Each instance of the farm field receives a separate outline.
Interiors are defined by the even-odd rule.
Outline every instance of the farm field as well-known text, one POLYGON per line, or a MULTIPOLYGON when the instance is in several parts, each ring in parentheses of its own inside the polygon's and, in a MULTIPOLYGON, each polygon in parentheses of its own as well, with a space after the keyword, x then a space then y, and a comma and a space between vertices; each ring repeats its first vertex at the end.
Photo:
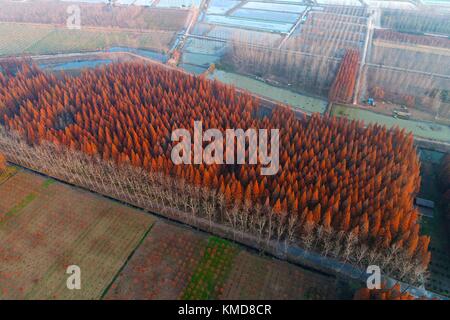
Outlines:
POLYGON ((111 287, 105 299, 256 299, 330 299, 337 298, 335 289, 336 285, 334 278, 319 275, 284 262, 257 255, 249 252, 223 239, 207 236, 187 229, 162 222, 158 222, 111 287))
POLYGON ((377 123, 389 127, 398 126, 412 132, 415 136, 438 141, 450 142, 450 129, 447 125, 442 125, 430 122, 411 120, 397 119, 390 116, 373 112, 366 110, 349 107, 342 105, 334 105, 330 114, 337 116, 344 116, 352 120, 362 120, 366 123, 377 123))
POLYGON ((33 26, 21 24, 4 23, 0 23, 0 55, 7 55, 20 54, 26 52, 27 49, 32 46, 37 42, 42 39, 47 35, 54 31, 54 28, 51 26, 33 26))
POLYGON ((223 1, 213 0, 208 3, 207 9, 199 19, 197 24, 208 24, 212 27, 228 26, 237 28, 245 32, 251 30, 258 32, 276 33, 288 33, 300 17, 301 13, 305 11, 307 7, 294 2, 274 3, 250 1, 232 0, 223 1))
POLYGON ((43 53, 59 51, 76 51, 99 50, 111 47, 121 46, 150 49, 154 49, 160 51, 168 50, 169 45, 175 33, 168 32, 140 33, 118 32, 111 32, 83 31, 82 35, 78 31, 60 30, 55 30, 54 32, 27 50, 31 53, 43 53))
POLYGON ((434 11, 430 12, 426 10, 409 11, 389 10, 383 10, 381 17, 381 26, 385 28, 391 28, 397 31, 415 34, 420 33, 431 33, 450 36, 450 21, 448 18, 448 14, 443 10, 439 12, 434 11))
POLYGON ((223 25, 235 27, 242 27, 246 28, 251 29, 274 32, 285 33, 289 31, 293 24, 288 23, 269 21, 257 20, 241 18, 225 16, 215 15, 206 15, 204 22, 211 24, 223 25))
MULTIPOLYGON (((109 6, 107 1, 90 2, 86 1, 76 3, 80 10, 81 22, 81 27, 88 27, 121 28, 135 30, 155 30, 178 31, 184 28, 189 15, 189 10, 177 10, 177 6, 172 9, 164 8, 152 8, 144 6, 132 5, 125 5, 109 6)), ((67 9, 70 4, 60 1, 49 0, 43 1, 37 1, 33 0, 21 1, 0 0, 0 5, 2 9, 0 12, 0 21, 7 22, 15 22, 45 24, 63 27, 66 26, 68 16, 67 9)), ((175 1, 169 0, 170 3, 175 1)))
POLYGON ((100 31, 92 29, 73 30, 43 26, 38 26, 27 24, 13 24, 0 24, 0 37, 2 45, 0 48, 0 55, 25 54, 45 54, 67 52, 96 51, 119 46, 152 49, 158 51, 163 51, 168 50, 169 46, 175 35, 175 32, 160 32, 160 31, 140 33, 125 31, 100 31), (12 30, 20 32, 19 43, 11 34, 12 30))
POLYGON ((195 39, 197 51, 193 51, 190 43, 185 49, 184 53, 187 57, 182 58, 182 67, 186 70, 196 74, 201 73, 201 69, 206 68, 212 63, 220 62, 224 55, 226 50, 230 47, 231 43, 235 41, 273 47, 281 41, 284 35, 288 33, 298 20, 301 13, 307 8, 298 2, 290 1, 283 3, 252 2, 237 0, 229 0, 225 1, 214 0, 207 2, 206 10, 199 17, 192 31, 192 35, 207 37, 203 40, 195 39), (220 44, 221 49, 214 52, 213 56, 199 55, 209 48, 208 40, 217 40, 215 39, 223 40, 220 44), (192 60, 194 52, 196 60, 192 60))
POLYGON ((268 12, 260 10, 238 9, 231 15, 235 17, 248 18, 252 18, 264 20, 268 20, 278 22, 284 22, 295 23, 299 17, 299 15, 294 13, 278 12, 268 12))
POLYGON ((261 81, 237 74, 220 70, 216 70, 210 77, 218 80, 227 84, 231 84, 239 88, 244 89, 250 92, 270 99, 281 103, 289 105, 296 109, 298 109, 307 113, 324 113, 327 105, 327 101, 307 96, 281 88, 275 87, 261 81))
POLYGON ((448 89, 450 85, 450 41, 446 38, 415 34, 409 34, 388 30, 376 30, 371 41, 368 57, 368 65, 363 70, 362 77, 363 83, 360 101, 372 96, 379 101, 384 101, 399 105, 405 105, 412 109, 418 110, 425 113, 432 117, 438 114, 440 118, 450 119, 450 106, 448 97, 448 89))
POLYGON ((152 225, 154 219, 149 216, 128 207, 34 174, 20 170, 15 175, 0 185, 0 240, 2 244, 0 252, 0 299, 98 299, 124 263, 129 255, 152 225), (66 286, 67 275, 66 271, 67 265, 77 264, 82 270, 82 290, 68 290, 66 286))
POLYGON ((109 59, 98 59, 96 60, 87 60, 71 62, 51 63, 47 63, 39 64, 39 67, 46 70, 58 71, 65 70, 77 70, 85 68, 94 68, 104 64, 108 64, 113 62, 109 59))
MULTIPOLYGON (((275 41, 264 41, 252 43, 242 38, 242 36, 235 37, 221 62, 228 69, 240 74, 253 74, 265 79, 271 79, 288 88, 292 85, 297 91, 308 93, 315 96, 327 97, 331 86, 336 76, 339 65, 348 50, 362 50, 367 30, 367 21, 364 8, 352 7, 338 7, 333 11, 324 7, 296 6, 302 9, 297 13, 297 18, 283 19, 285 21, 294 21, 287 35, 277 34, 280 38, 275 41)), ((268 18, 261 21, 277 20, 276 15, 294 14, 293 10, 286 12, 264 11, 268 18)), ((259 2, 249 2, 250 7, 271 6, 271 4, 259 2)), ((258 14, 246 13, 251 19, 265 19, 258 10, 258 14)), ((246 4, 242 9, 249 10, 246 4)), ((287 3, 282 6, 290 6, 287 3)), ((239 10, 233 13, 238 14, 239 10)))
POLYGON ((435 152, 428 150, 420 149, 421 167, 421 185, 419 197, 431 200, 435 202, 436 206, 433 213, 433 217, 422 216, 421 221, 422 229, 424 234, 431 236, 430 248, 432 255, 429 269, 430 275, 426 285, 427 289, 434 291, 443 295, 450 296, 450 260, 448 253, 450 249, 450 245, 447 228, 447 224, 445 216, 445 210, 442 206, 440 196, 442 195, 438 189, 438 166, 444 154, 435 152))
POLYGON ((15 174, 9 180, 0 182, 0 241, 5 244, 0 251, 0 299, 218 299, 337 299, 335 278, 321 275, 278 260, 252 253, 237 245, 225 240, 162 221, 142 212, 39 175, 11 167, 15 174), (66 267, 72 264, 78 264, 82 271, 82 289, 70 291, 66 287, 66 267))

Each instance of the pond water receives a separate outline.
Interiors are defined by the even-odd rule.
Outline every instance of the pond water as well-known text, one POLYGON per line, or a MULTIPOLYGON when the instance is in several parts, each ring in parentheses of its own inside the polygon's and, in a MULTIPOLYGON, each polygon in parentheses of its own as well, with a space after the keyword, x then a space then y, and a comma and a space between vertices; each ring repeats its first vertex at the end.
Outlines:
POLYGON ((332 110, 332 114, 338 116, 344 116, 350 119, 359 120, 364 120, 365 123, 377 123, 391 127, 397 125, 401 128, 403 128, 412 133, 416 136, 429 139, 441 141, 450 142, 450 127, 443 125, 425 121, 407 120, 394 118, 391 116, 375 113, 367 110, 353 108, 340 105, 335 105, 332 110))
POLYGON ((217 63, 220 59, 220 57, 216 55, 213 55, 198 53, 185 52, 182 56, 182 63, 185 63, 200 66, 209 67, 210 64, 217 63))
POLYGON ((242 8, 249 9, 254 9, 272 11, 288 12, 295 13, 301 13, 306 10, 306 6, 289 4, 281 4, 262 2, 249 2, 245 4, 242 8))
POLYGON ((205 72, 208 69, 205 67, 203 67, 195 65, 182 63, 178 65, 180 67, 186 71, 193 74, 198 75, 199 75, 205 72))
POLYGON ((262 44, 266 46, 273 45, 279 42, 282 36, 280 34, 260 31, 241 29, 234 27, 218 26, 217 24, 212 30, 208 32, 208 36, 226 40, 231 40, 235 39, 243 42, 255 44, 262 44))
POLYGON ((101 65, 112 63, 112 60, 108 59, 99 59, 97 60, 86 60, 74 61, 58 63, 42 63, 38 64, 39 67, 46 70, 57 71, 66 70, 70 70, 88 68, 94 68, 101 65))
POLYGON ((281 88, 275 87, 261 81, 245 76, 220 70, 217 70, 209 76, 212 79, 216 79, 222 82, 233 85, 239 88, 247 90, 252 93, 265 97, 283 104, 287 104, 296 109, 299 109, 307 113, 313 113, 317 112, 322 113, 326 110, 327 101, 316 98, 310 97, 281 88))
POLYGON ((200 74, 204 72, 211 64, 216 63, 220 60, 223 54, 224 50, 226 44, 222 42, 218 41, 205 40, 201 39, 193 38, 189 38, 186 43, 185 49, 182 56, 180 66, 188 72, 196 74, 200 74))
POLYGON ((224 48, 225 50, 226 44, 225 43, 220 41, 208 40, 193 38, 189 38, 186 43, 185 47, 185 51, 193 53, 197 53, 213 55, 219 55, 223 54, 224 48))
MULTIPOLYGON (((60 62, 52 63, 37 63, 43 69, 55 71, 64 70, 71 70, 87 68, 94 68, 100 65, 112 63, 112 60, 108 59, 90 59, 74 58, 75 61, 60 62)), ((167 57, 165 54, 149 50, 133 48, 125 47, 111 47, 110 49, 98 52, 130 52, 140 56, 164 63, 167 61, 167 57)))
POLYGON ((135 48, 125 47, 112 47, 108 50, 105 51, 108 52, 129 52, 145 57, 165 63, 167 60, 167 56, 164 54, 159 52, 148 50, 135 48))
POLYGON ((437 151, 421 148, 419 148, 418 151, 419 156, 421 161, 426 162, 430 162, 434 164, 439 164, 444 156, 445 156, 445 153, 437 151))
POLYGON ((214 24, 233 26, 236 27, 253 29, 272 32, 285 33, 289 32, 293 24, 285 22, 275 22, 259 20, 255 20, 242 18, 233 17, 218 15, 206 15, 203 22, 214 24))
POLYGON ((232 16, 237 17, 254 19, 270 21, 281 22, 286 22, 295 23, 300 15, 297 13, 280 12, 260 10, 243 9, 239 9, 233 12, 232 16))
POLYGON ((241 3, 241 1, 237 0, 211 0, 208 6, 207 11, 208 14, 224 14, 229 10, 233 8, 237 5, 241 3))

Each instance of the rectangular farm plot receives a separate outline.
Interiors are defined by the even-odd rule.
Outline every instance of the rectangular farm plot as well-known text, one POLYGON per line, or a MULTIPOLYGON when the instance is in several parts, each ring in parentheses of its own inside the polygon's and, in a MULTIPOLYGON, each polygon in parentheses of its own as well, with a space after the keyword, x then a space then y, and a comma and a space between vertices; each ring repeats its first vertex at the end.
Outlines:
POLYGON ((271 299, 287 299, 291 300, 304 299, 337 299, 335 292, 336 285, 333 278, 318 274, 298 267, 285 262, 255 255, 245 251, 241 251, 234 260, 234 263, 219 299, 231 300, 248 299, 271 299))
POLYGON ((5 170, 4 171, 0 173, 0 185, 5 182, 11 177, 15 174, 17 173, 17 168, 13 166, 7 166, 5 170))
POLYGON ((211 0, 208 6, 208 8, 206 12, 210 14, 225 14, 230 10, 241 3, 241 1, 237 0, 211 0))
POLYGON ((95 51, 117 46, 123 46, 137 48, 145 48, 159 50, 167 49, 175 33, 171 31, 167 32, 161 32, 157 31, 144 33, 121 31, 99 31, 94 29, 78 30, 70 30, 59 28, 51 32, 44 38, 37 41, 26 49, 25 52, 33 54, 42 54, 62 52, 95 51))
POLYGON ((0 55, 6 55, 19 54, 23 53, 30 47, 34 45, 53 31, 55 29, 49 25, 47 26, 31 25, 15 23, 14 24, 8 23, 0 23, 0 55))
POLYGON ((214 26, 214 28, 207 33, 208 36, 222 39, 227 40, 235 40, 247 43, 268 45, 272 46, 280 41, 282 37, 280 34, 267 32, 258 31, 250 30, 240 29, 236 27, 218 26, 214 26))
POLYGON ((286 33, 292 28, 292 23, 287 23, 257 20, 248 19, 233 17, 217 15, 206 15, 204 21, 206 23, 222 25, 238 27, 240 28, 274 32, 282 33, 286 33))
MULTIPOLYGON (((54 181, 28 173, 21 173, 8 180, 6 184, 0 185, 0 199, 14 198, 16 203, 10 203, 9 216, 0 226, 0 241, 2 245, 0 252, 0 299, 99 299, 112 280, 149 229, 153 222, 151 217, 128 207, 54 181), (69 290, 66 285, 67 277, 66 270, 69 265, 78 265, 81 269, 81 290, 69 290)), ((2 209, 7 203, 2 200, 2 209)))
POLYGON ((159 221, 153 227, 143 242, 109 289, 105 297, 107 299, 182 299, 186 300, 211 299, 296 299, 335 298, 335 283, 334 279, 302 269, 288 263, 263 257, 249 252, 227 240, 199 233, 189 229, 159 221))
POLYGON ((33 175, 23 171, 20 171, 0 185, 0 225, 10 216, 12 212, 16 211, 26 199, 36 194, 36 192, 45 181, 45 178, 38 175, 33 175))
POLYGON ((249 2, 242 6, 242 7, 246 9, 253 9, 262 10, 275 11, 297 13, 301 13, 306 10, 306 6, 289 4, 277 4, 273 3, 257 2, 249 2))
POLYGON ((239 9, 232 13, 232 16, 252 19, 272 21, 279 22, 286 22, 295 23, 300 15, 297 13, 283 12, 269 11, 259 10, 243 9, 239 9))
POLYGON ((193 275, 199 262, 204 254, 205 249, 207 245, 207 237, 191 230, 179 227, 162 222, 157 222, 153 227, 146 239, 143 242, 112 285, 105 297, 107 299, 177 299, 181 298, 193 275))
POLYGON ((224 288, 224 284, 234 263, 234 259, 239 251, 238 247, 226 240, 215 237, 209 237, 206 249, 202 258, 199 262, 183 294, 182 299, 193 300, 218 299, 224 288))
POLYGON ((317 3, 320 5, 341 6, 354 6, 358 7, 362 6, 361 2, 357 0, 317 0, 317 3))

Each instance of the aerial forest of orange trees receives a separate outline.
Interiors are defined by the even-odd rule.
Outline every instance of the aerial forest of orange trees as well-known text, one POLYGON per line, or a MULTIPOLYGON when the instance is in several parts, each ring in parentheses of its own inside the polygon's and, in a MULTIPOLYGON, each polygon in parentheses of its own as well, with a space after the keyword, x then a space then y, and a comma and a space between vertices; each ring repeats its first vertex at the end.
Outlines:
MULTIPOLYGON (((403 291, 398 283, 390 288, 384 284, 382 285, 380 289, 375 289, 361 288, 357 290, 354 296, 354 300, 416 300, 418 299, 406 291, 403 291)), ((424 300, 427 298, 425 297, 419 299, 424 300)))
MULTIPOLYGON (((345 119, 315 115, 299 118, 288 108, 280 105, 268 115, 260 113, 260 102, 249 94, 236 91, 234 87, 160 66, 132 63, 114 64, 100 68, 84 71, 78 76, 44 73, 36 66, 22 63, 13 70, 5 65, 0 76, 0 124, 8 130, 16 132, 31 145, 38 145, 45 141, 106 160, 113 160, 118 166, 126 164, 157 172, 201 186, 223 195, 229 205, 246 203, 259 204, 288 223, 290 217, 294 217, 298 223, 296 233, 301 234, 313 226, 353 235, 366 247, 401 251, 405 257, 425 268, 431 256, 428 251, 429 237, 420 235, 417 210, 413 207, 413 198, 420 185, 419 170, 420 166, 411 135, 397 128, 390 129, 377 125, 364 127, 362 123, 345 119), (260 165, 174 165, 170 157, 172 148, 171 131, 183 127, 192 133, 194 120, 202 120, 204 129, 217 128, 223 132, 228 128, 259 128, 280 130, 280 170, 274 176, 260 176, 260 165)), ((346 100, 351 96, 345 87, 336 96, 346 100)), ((352 54, 343 60, 354 60, 352 54)))
POLYGON ((354 49, 348 49, 345 54, 341 62, 335 79, 330 89, 329 96, 329 100, 333 102, 337 102, 350 103, 353 97, 359 63, 360 56, 358 50, 354 49))

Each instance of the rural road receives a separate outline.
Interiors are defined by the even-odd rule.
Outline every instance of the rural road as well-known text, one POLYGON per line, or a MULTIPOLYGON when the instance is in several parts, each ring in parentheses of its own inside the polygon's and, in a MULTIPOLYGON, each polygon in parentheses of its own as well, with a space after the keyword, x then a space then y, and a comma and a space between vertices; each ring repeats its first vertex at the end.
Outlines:
MULTIPOLYGON (((375 13, 374 13, 369 16, 367 26, 367 30, 365 40, 362 57, 361 60, 359 68, 356 82, 355 87, 354 97, 353 100, 353 104, 357 104, 358 103, 358 99, 360 92, 360 86, 364 65, 366 64, 367 54, 369 50, 370 45, 372 41, 374 27, 373 20, 375 13)), ((376 12, 377 10, 373 11, 376 12)))

